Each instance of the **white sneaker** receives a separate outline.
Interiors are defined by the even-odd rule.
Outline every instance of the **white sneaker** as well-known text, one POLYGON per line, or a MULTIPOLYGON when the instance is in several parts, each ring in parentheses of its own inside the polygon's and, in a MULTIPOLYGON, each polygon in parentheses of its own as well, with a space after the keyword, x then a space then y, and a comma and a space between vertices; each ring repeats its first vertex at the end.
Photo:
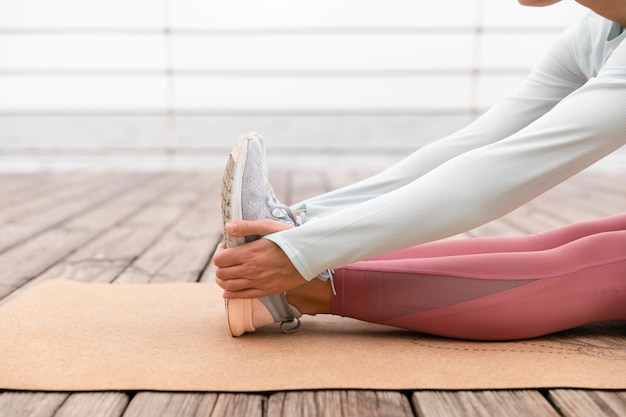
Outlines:
MULTIPOLYGON (((221 193, 222 197, 222 215, 224 225, 229 222, 239 220, 246 220, 273 219, 297 226, 298 222, 294 215, 289 208, 278 201, 272 189, 268 179, 263 139, 258 133, 248 132, 238 138, 229 156, 223 178, 221 193)), ((284 293, 258 298, 271 314, 275 321, 281 323, 281 329, 286 333, 291 333, 299 329, 300 325, 299 318, 302 314, 298 309, 288 303, 284 293)), ((252 325, 252 317, 251 300, 226 300, 226 307, 230 332, 234 336, 239 336, 255 329, 252 325)), ((225 247, 233 247, 259 238, 259 236, 231 237, 224 230, 224 237, 225 247)))

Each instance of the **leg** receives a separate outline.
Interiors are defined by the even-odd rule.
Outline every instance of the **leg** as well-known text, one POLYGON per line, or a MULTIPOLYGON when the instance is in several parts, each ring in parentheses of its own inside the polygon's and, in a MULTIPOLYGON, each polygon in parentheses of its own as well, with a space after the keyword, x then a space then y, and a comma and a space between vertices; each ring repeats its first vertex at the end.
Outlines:
POLYGON ((356 263, 336 271, 335 280, 338 295, 332 299, 332 313, 372 322, 390 325, 443 336, 482 340, 507 340, 534 337, 594 322, 626 319, 626 230, 592 234, 554 248, 539 251, 487 253, 444 257, 365 261, 356 263))
POLYGON ((439 241, 425 244, 372 258, 376 260, 384 260, 408 258, 421 258, 471 254, 503 252, 518 252, 539 251, 554 248, 589 235, 611 231, 626 230, 626 213, 599 219, 576 223, 541 233, 523 236, 497 237, 485 237, 447 241, 439 241))

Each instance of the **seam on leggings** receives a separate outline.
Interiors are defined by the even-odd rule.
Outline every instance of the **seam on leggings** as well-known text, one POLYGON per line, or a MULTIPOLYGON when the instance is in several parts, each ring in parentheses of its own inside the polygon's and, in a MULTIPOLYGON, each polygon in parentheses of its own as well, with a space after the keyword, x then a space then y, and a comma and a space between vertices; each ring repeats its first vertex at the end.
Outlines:
MULTIPOLYGON (((421 269, 418 270, 405 268, 389 269, 384 268, 375 270, 375 272, 388 272, 408 274, 430 275, 443 276, 448 276, 464 278, 481 279, 487 280, 496 278, 507 280, 535 280, 555 278, 597 267, 626 261, 626 255, 611 259, 593 262, 576 267, 557 271, 551 274, 546 274, 534 273, 523 275, 510 275, 506 273, 499 274, 487 273, 469 273, 461 271, 450 271, 438 269, 437 270, 421 269)), ((365 266, 361 267, 354 264, 343 268, 367 271, 373 271, 365 266)), ((364 264, 368 261, 362 261, 364 264)))

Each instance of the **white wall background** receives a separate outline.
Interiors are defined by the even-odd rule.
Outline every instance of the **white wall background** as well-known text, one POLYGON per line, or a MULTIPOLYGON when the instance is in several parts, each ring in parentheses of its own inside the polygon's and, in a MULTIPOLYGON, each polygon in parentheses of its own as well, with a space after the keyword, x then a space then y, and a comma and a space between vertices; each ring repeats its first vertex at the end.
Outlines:
POLYGON ((243 0, 0 0, 0 170, 73 169, 159 169, 220 168, 234 138, 245 130, 257 130, 266 136, 272 164, 277 168, 334 166, 379 168, 404 154, 463 125, 511 90, 521 81, 551 39, 587 10, 570 0, 545 8, 522 7, 514 0, 447 0, 432 2, 409 0, 271 0, 265 1, 243 0))

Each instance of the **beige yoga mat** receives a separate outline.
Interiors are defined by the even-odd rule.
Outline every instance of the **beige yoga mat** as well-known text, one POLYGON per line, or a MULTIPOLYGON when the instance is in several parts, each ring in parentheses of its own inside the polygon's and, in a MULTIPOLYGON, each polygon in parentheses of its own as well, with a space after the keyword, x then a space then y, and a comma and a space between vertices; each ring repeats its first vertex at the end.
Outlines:
POLYGON ((213 284, 166 284, 132 285, 88 284, 55 279, 33 287, 0 308, 0 388, 35 390, 165 390, 206 391, 258 391, 339 388, 399 389, 443 389, 555 387, 626 388, 626 328, 621 324, 580 329, 544 338, 508 343, 456 341, 330 316, 305 317, 301 332, 285 336, 276 328, 268 328, 240 338, 232 338, 226 329, 221 291, 213 284))

